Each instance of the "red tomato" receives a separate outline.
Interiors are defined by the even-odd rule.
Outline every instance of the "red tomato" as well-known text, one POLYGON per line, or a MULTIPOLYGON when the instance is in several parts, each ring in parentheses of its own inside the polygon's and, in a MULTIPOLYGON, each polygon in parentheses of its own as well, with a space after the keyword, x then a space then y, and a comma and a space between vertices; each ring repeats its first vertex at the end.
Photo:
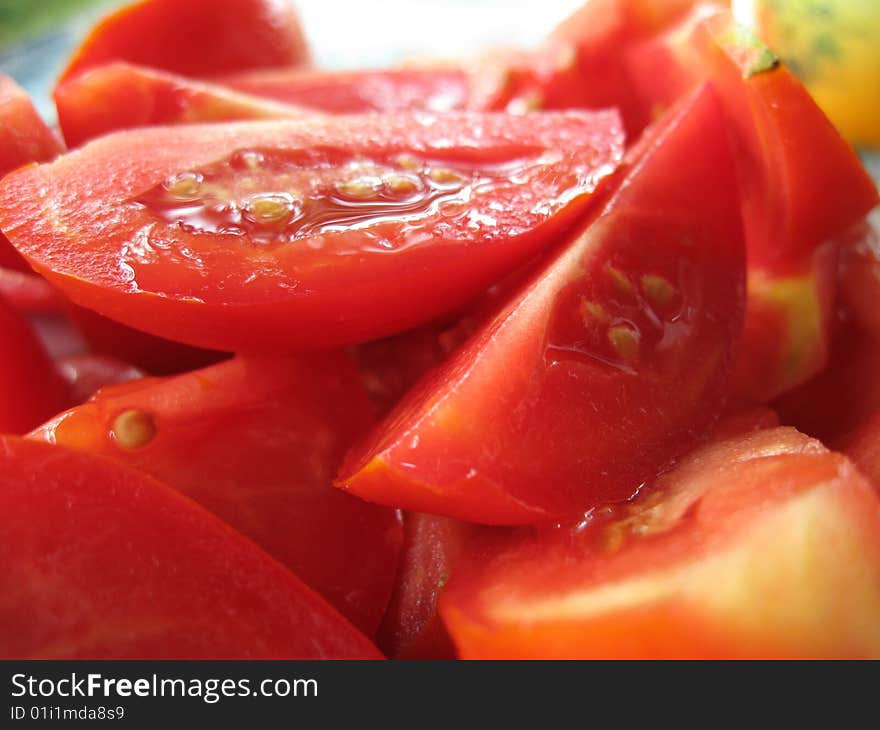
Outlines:
POLYGON ((267 0, 141 0, 113 12, 98 23, 75 53, 61 79, 65 80, 89 68, 118 60, 122 60, 196 77, 226 74, 256 68, 297 65, 308 62, 309 52, 293 3, 267 0))
POLYGON ((202 370, 172 378, 138 381, 100 391, 89 403, 62 414, 31 435, 36 438, 109 456, 159 479, 193 499, 265 549, 317 591, 366 633, 374 633, 390 597, 402 535, 396 512, 368 504, 332 488, 332 479, 347 447, 373 423, 370 406, 352 364, 341 354, 296 359, 246 360, 239 358, 202 370))
POLYGON ((67 403, 67 390, 64 382, 37 336, 27 321, 0 298, 0 433, 10 433, 19 434, 27 431, 63 409, 67 403))
POLYGON ((255 119, 275 119, 302 116, 306 113, 290 106, 232 91, 222 86, 191 79, 171 73, 121 62, 115 62, 89 70, 57 86, 54 92, 60 126, 68 147, 74 148, 93 138, 112 131, 148 126, 255 119))
POLYGON ((733 135, 743 193, 749 264, 767 270, 801 269, 819 246, 840 235, 864 217, 879 201, 876 187, 854 153, 793 74, 779 62, 765 45, 736 25, 728 12, 717 12, 708 17, 702 7, 680 25, 628 53, 632 76, 640 86, 643 105, 649 109, 665 106, 709 77, 720 93, 733 135), (666 87, 657 87, 658 78, 666 81, 666 87))
POLYGON ((847 460, 791 429, 779 428, 738 436, 699 448, 632 503, 592 517, 573 529, 551 530, 489 553, 469 555, 441 597, 441 614, 463 658, 642 659, 677 658, 859 658, 880 656, 880 505, 876 493, 847 460))
POLYGON ((718 104, 709 86, 687 100, 634 151, 618 191, 590 224, 578 230, 558 256, 447 361, 413 391, 366 442, 349 455, 338 482, 341 487, 372 501, 489 524, 515 524, 541 521, 577 513, 603 501, 627 499, 642 482, 690 447, 714 419, 723 399, 742 320, 744 278, 743 239, 735 177, 718 104))
MULTIPOLYGON (((27 94, 16 82, 0 73, 0 179, 9 172, 23 165, 36 161, 42 162, 50 160, 63 151, 60 141, 42 120, 27 94)), ((31 269, 0 232, 0 269, 13 269, 29 273, 31 269)))
POLYGON ((34 267, 78 303, 123 323, 167 338, 221 350, 305 349, 368 340, 411 328, 460 306, 551 242, 576 219, 621 158, 622 134, 614 112, 572 112, 524 117, 478 114, 329 117, 320 120, 200 125, 121 132, 104 137, 50 165, 23 169, 0 183, 0 226, 34 267))
POLYGON ((871 481, 876 489, 880 492, 880 410, 877 410, 867 419, 852 431, 847 433, 835 442, 835 447, 844 452, 871 481))
POLYGON ((0 604, 0 657, 7 659, 381 659, 373 645, 315 593, 249 541, 192 502, 157 481, 109 460, 55 446, 0 436, 0 590, 5 599, 0 604))
POLYGON ((378 112, 395 113, 418 110, 437 112, 457 111, 470 108, 471 82, 467 71, 457 68, 403 68, 399 69, 344 71, 327 71, 291 69, 252 72, 223 78, 222 83, 242 93, 331 114, 378 112))

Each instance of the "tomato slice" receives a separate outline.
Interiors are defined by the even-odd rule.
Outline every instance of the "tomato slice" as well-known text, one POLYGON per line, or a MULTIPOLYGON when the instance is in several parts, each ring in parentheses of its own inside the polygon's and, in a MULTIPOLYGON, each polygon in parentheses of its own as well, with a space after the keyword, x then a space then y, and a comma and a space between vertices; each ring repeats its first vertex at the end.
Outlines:
POLYGON ((5 659, 299 659, 382 658, 373 645, 330 606, 282 566, 216 518, 161 483, 107 459, 12 437, 0 437, 0 561, 4 566, 0 580, 4 600, 0 604, 0 656, 5 659))
POLYGON ((344 354, 248 361, 241 358, 177 377, 134 382, 100 391, 89 403, 62 414, 31 436, 111 457, 161 480, 194 500, 254 541, 300 577, 366 633, 375 633, 391 592, 403 532, 395 511, 371 505, 331 488, 334 474, 348 446, 373 423, 371 409, 356 372, 344 354))
POLYGON ((88 70, 58 85, 54 92, 60 126, 69 149, 77 147, 89 140, 112 131, 148 126, 203 122, 233 121, 251 119, 280 119, 306 115, 303 110, 233 91, 225 87, 150 68, 119 62, 114 62, 88 70))
POLYGON ((742 320, 744 273, 743 238, 733 165, 724 135, 723 118, 711 88, 706 87, 690 98, 633 153, 626 177, 598 217, 575 234, 560 254, 466 343, 400 404, 371 438, 347 457, 338 485, 371 501, 488 524, 528 523, 572 515, 603 501, 626 499, 673 458, 686 450, 713 420, 722 402, 742 320))
POLYGON ((348 114, 374 112, 393 113, 412 111, 448 112, 464 110, 471 107, 471 81, 468 72, 459 68, 401 68, 397 69, 342 71, 323 71, 307 69, 280 69, 245 73, 222 78, 220 82, 242 93, 331 114, 348 114))
POLYGON ((875 491, 847 460, 791 429, 779 428, 734 437, 699 448, 632 504, 591 515, 575 528, 550 530, 463 562, 440 599, 440 612, 463 658, 644 659, 675 658, 862 658, 880 655, 880 502, 875 491))
POLYGON ((29 430, 64 408, 68 402, 67 388, 42 344, 28 322, 0 298, 0 433, 20 434, 29 430))
POLYGON ((76 51, 62 76, 63 81, 89 68, 113 61, 122 60, 196 77, 214 76, 257 68, 295 65, 309 62, 309 53, 299 19, 292 3, 273 0, 224 0, 221 4, 211 0, 140 0, 115 11, 102 19, 76 51))
MULTIPOLYGON (((50 160, 63 151, 60 141, 41 118, 27 94, 15 81, 0 73, 0 179, 9 172, 23 165, 36 161, 41 162, 50 160)), ((9 269, 30 272, 30 268, 0 231, 0 269, 9 269)))
POLYGON ((78 303, 138 329, 191 344, 227 351, 314 348, 372 339, 408 329, 459 307, 552 241, 582 213, 596 190, 614 169, 621 155, 622 133, 614 112, 572 112, 521 117, 476 114, 328 117, 318 121, 257 122, 147 129, 108 135, 50 165, 23 169, 0 183, 0 226, 34 267, 78 303))

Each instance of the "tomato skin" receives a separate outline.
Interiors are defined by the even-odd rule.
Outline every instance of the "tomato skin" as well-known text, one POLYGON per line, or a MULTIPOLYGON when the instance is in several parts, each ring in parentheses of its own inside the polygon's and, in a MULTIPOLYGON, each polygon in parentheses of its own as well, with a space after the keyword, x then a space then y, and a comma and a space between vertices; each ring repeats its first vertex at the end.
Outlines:
POLYGON ((219 82, 242 93, 329 114, 394 113, 413 111, 446 112, 471 108, 471 81, 467 71, 456 68, 402 68, 378 70, 328 71, 306 69, 282 69, 254 72, 224 77, 219 82))
POLYGON ((67 402, 67 389, 54 364, 28 322, 4 301, 0 299, 0 399, 0 433, 22 434, 62 409, 67 402))
MULTIPOLYGON (((62 152, 63 148, 57 137, 48 127, 39 115, 27 94, 15 81, 0 73, 0 179, 9 172, 23 165, 36 161, 42 162, 50 160, 62 152)), ((11 269, 29 273, 31 269, 0 231, 0 269, 11 269)))
POLYGON ((866 223, 852 229, 843 244, 841 250, 840 285, 840 294, 848 307, 863 328, 874 338, 880 340, 880 314, 876 305, 880 294, 880 237, 872 224, 866 223))
POLYGON ((57 365, 60 372, 67 384, 69 397, 68 406, 73 407, 86 402, 101 388, 137 380, 146 377, 144 373, 136 367, 115 358, 88 353, 66 356, 58 360, 57 365))
POLYGON ((0 437, 0 559, 5 567, 0 580, 5 599, 0 607, 0 657, 11 659, 255 659, 382 658, 373 645, 315 593, 257 547, 198 506, 157 481, 107 459, 13 437, 0 437))
MULTIPOLYGON (((10 269, 0 266, 0 296, 14 308, 20 312, 29 313, 47 313, 60 311, 63 306, 63 299, 56 290, 46 280, 30 271, 25 262, 9 243, 8 250, 14 254, 20 261, 20 265, 28 268, 28 272, 23 271, 16 268, 19 264, 15 262, 10 269)), ((0 259, 4 254, 0 253, 0 259)))
POLYGON ((94 138, 112 131, 148 126, 255 119, 279 119, 303 116, 305 112, 292 107, 235 92, 221 86, 154 69, 121 62, 113 62, 87 71, 58 85, 53 94, 58 112, 59 122, 68 148, 75 148, 94 138))
POLYGON ((744 281, 743 240, 735 180, 719 107, 709 86, 692 96, 632 154, 618 191, 591 223, 571 236, 569 244, 455 354, 418 385, 367 440, 350 453, 340 472, 339 486, 372 501, 487 524, 524 524, 571 516, 601 502, 625 499, 645 480, 694 443, 698 434, 712 423, 723 400, 741 326, 744 281), (669 338, 658 333, 654 351, 650 311, 661 321, 680 305, 686 325, 669 338), (666 305, 639 299, 655 283, 667 293, 666 305), (611 335, 629 335, 638 326, 635 351, 625 349, 634 337, 619 342, 611 335), (649 250, 634 243, 645 239, 656 242, 649 250))
POLYGON ((847 460, 791 429, 780 428, 737 436, 699 448, 632 503, 571 528, 550 530, 498 549, 489 559, 463 561, 440 600, 441 614, 463 659, 596 659, 871 658, 880 654, 880 635, 875 618, 880 607, 880 503, 875 492, 847 460))
POLYGON ((254 541, 322 595, 360 629, 371 635, 376 631, 391 592, 403 532, 395 511, 370 505, 332 488, 333 475, 348 446, 373 423, 370 407, 354 368, 340 353, 266 360, 240 358, 176 377, 131 382, 101 390, 88 403, 63 413, 33 433, 31 437, 110 457, 146 473, 181 492, 254 541), (155 434, 142 445, 127 447, 115 424, 122 413, 145 414, 155 434))
MULTIPOLYGON (((0 224, 34 266, 78 304, 135 328, 189 344, 225 351, 270 351, 320 348, 369 340, 411 328, 459 307, 550 243, 580 215, 622 155, 622 134, 614 112, 572 112, 516 118, 486 114, 340 117, 309 121, 252 122, 145 129, 108 135, 50 165, 23 169, 0 183, 0 224), (217 162, 237 152, 242 147, 294 154, 301 150, 351 158, 406 155, 474 168, 513 159, 524 165, 547 154, 561 155, 516 177, 503 171, 467 199, 435 213, 428 208, 415 219, 383 218, 365 228, 353 226, 296 239, 296 245, 263 244, 245 235, 182 230, 179 221, 165 221, 151 208, 135 200, 173 175, 217 162), (65 223, 44 214, 47 205, 64 210, 65 223), (148 248, 140 244, 144 230, 150 238, 148 248), (108 207, 122 213, 107 217, 108 207)), ((328 186, 355 173, 341 165, 303 184, 328 186)))
POLYGON ((196 77, 208 77, 256 68, 297 65, 309 62, 309 51, 293 4, 268 0, 224 0, 223 4, 208 0, 141 0, 113 12, 99 21, 73 56, 61 78, 66 80, 89 68, 118 60, 122 60, 196 77))

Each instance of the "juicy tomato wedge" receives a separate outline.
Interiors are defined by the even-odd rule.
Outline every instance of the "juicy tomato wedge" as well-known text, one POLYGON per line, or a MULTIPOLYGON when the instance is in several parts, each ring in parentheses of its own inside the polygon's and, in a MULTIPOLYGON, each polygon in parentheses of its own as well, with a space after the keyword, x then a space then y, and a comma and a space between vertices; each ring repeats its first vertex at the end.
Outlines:
POLYGON ((641 659, 680 658, 860 658, 878 656, 880 645, 880 503, 874 490, 848 461, 792 429, 780 428, 737 436, 699 448, 632 503, 596 513, 574 528, 552 530, 469 556, 452 578, 440 601, 441 614, 463 658, 641 659))
POLYGON ((219 3, 214 0, 141 0, 115 11, 101 20, 74 54, 62 76, 63 81, 89 68, 118 60, 122 60, 196 77, 215 76, 258 68, 296 65, 308 62, 309 52, 297 14, 292 3, 273 0, 225 0, 219 3))
POLYGON ((371 501, 488 524, 516 524, 543 521, 581 512, 594 504, 629 498, 640 484, 693 444, 698 434, 712 422, 723 400, 742 321, 744 278, 743 235, 734 173, 720 109, 710 86, 691 96, 633 153, 620 187, 596 218, 577 230, 557 257, 406 398, 369 439, 349 455, 337 484, 371 501))
MULTIPOLYGON (((0 179, 9 172, 21 166, 35 161, 41 162, 50 160, 63 151, 60 141, 40 117, 28 95, 17 83, 7 76, 0 74, 0 179)), ((31 271, 27 264, 9 243, 0 231, 0 269, 12 269, 27 272, 31 271)))
POLYGON ((362 116, 145 129, 108 135, 50 165, 22 169, 0 183, 0 225, 31 264, 77 303, 136 328, 189 344, 229 351, 269 351, 318 348, 379 338, 424 323, 459 307, 555 239, 574 222, 621 158, 622 134, 615 112, 571 112, 524 117, 490 114, 362 116))
POLYGON ((68 148, 74 148, 93 138, 112 131, 148 126, 255 119, 279 119, 303 116, 306 112, 290 106, 236 92, 221 86, 154 69, 121 62, 114 62, 87 71, 58 85, 54 92, 59 122, 68 148))
POLYGON ((404 541, 394 590, 377 638, 377 643, 390 659, 455 659, 455 650, 438 614, 438 598, 462 556, 466 555, 468 543, 484 528, 440 516, 407 512, 404 516, 404 541))
POLYGON ((242 93, 331 114, 349 114, 373 112, 396 113, 417 110, 435 112, 460 111, 471 107, 471 81, 468 72, 457 68, 402 68, 398 69, 344 71, 322 71, 307 69, 282 69, 252 72, 221 78, 220 82, 242 93))
POLYGON ((375 647, 328 604, 281 565, 215 517, 161 483, 113 461, 52 445, 0 436, 0 560, 4 566, 0 580, 4 600, 0 604, 0 657, 7 659, 381 659, 375 647))
POLYGON ((354 368, 343 354, 266 360, 234 360, 178 377, 134 382, 101 390, 89 403, 62 414, 33 433, 32 437, 108 456, 151 475, 191 498, 251 539, 300 577, 366 633, 375 633, 391 592, 403 532, 395 511, 368 504, 332 488, 332 480, 346 450, 373 422, 370 406, 354 368))
POLYGON ((722 99, 734 139, 742 186, 749 259, 749 265, 771 270, 801 267, 816 249, 860 221, 879 201, 876 187, 854 153, 793 74, 760 41, 736 24, 728 12, 715 12, 708 17, 702 7, 675 28, 629 52, 631 74, 641 86, 645 108, 663 107, 708 77, 713 81, 722 99), (658 77, 666 80, 665 87, 657 87, 658 77))
POLYGON ((50 357, 29 323, 0 298, 0 433, 20 434, 29 430, 64 408, 68 397, 67 388, 50 357))

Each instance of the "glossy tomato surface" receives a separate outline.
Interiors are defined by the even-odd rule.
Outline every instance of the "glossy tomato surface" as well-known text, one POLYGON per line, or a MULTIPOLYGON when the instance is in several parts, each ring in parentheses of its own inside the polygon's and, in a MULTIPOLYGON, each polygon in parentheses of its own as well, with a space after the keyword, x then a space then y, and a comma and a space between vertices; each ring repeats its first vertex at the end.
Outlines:
POLYGON ((302 116, 304 112, 295 108, 233 91, 222 86, 155 69, 122 62, 113 62, 89 70, 58 85, 54 91, 59 123, 69 148, 75 148, 89 140, 112 131, 149 126, 256 119, 275 119, 302 116))
POLYGON ((256 68, 297 65, 308 61, 309 52, 293 3, 272 0, 139 0, 108 15, 97 24, 74 54, 61 79, 72 77, 89 68, 113 61, 122 60, 196 77, 206 77, 256 68))
POLYGON ((617 191, 598 216, 576 232, 559 254, 442 365, 418 385, 374 433, 349 456, 340 474, 339 486, 372 501, 488 524, 515 524, 544 521, 579 512, 604 501, 626 499, 673 458, 693 445, 723 402, 741 325, 744 290, 744 250, 736 182, 720 108, 710 87, 703 88, 654 131, 630 157, 617 191))
POLYGON ((0 183, 0 226, 33 265, 77 303, 134 327, 172 339, 221 350, 266 350, 315 348, 370 339, 401 331, 461 306, 512 269, 555 240, 584 211, 594 192, 614 169, 621 155, 622 133, 614 112, 572 112, 521 117, 488 114, 368 116, 145 129, 106 136, 50 165, 23 169, 0 183))
POLYGON ((389 599, 402 537, 400 520, 393 510, 368 504, 332 488, 332 479, 345 451, 373 422, 370 406, 354 368, 344 355, 339 354, 265 360, 236 359, 177 377, 137 381, 101 390, 90 402, 60 415, 34 433, 32 437, 96 453, 121 461, 174 487, 256 542, 328 600, 362 630, 374 634, 389 599))
POLYGON ((778 428, 735 436, 697 449, 631 504, 590 515, 578 526, 548 531, 469 558, 454 576, 441 599, 441 613, 463 658, 644 659, 675 658, 874 658, 880 650, 880 502, 875 491, 848 461, 792 429, 778 428))
POLYGON ((311 589, 249 541, 191 501, 157 481, 110 460, 43 443, 0 436, 0 560, 5 567, 0 578, 3 600, 0 604, 0 656, 7 659, 247 659, 381 658, 375 647, 311 589))

